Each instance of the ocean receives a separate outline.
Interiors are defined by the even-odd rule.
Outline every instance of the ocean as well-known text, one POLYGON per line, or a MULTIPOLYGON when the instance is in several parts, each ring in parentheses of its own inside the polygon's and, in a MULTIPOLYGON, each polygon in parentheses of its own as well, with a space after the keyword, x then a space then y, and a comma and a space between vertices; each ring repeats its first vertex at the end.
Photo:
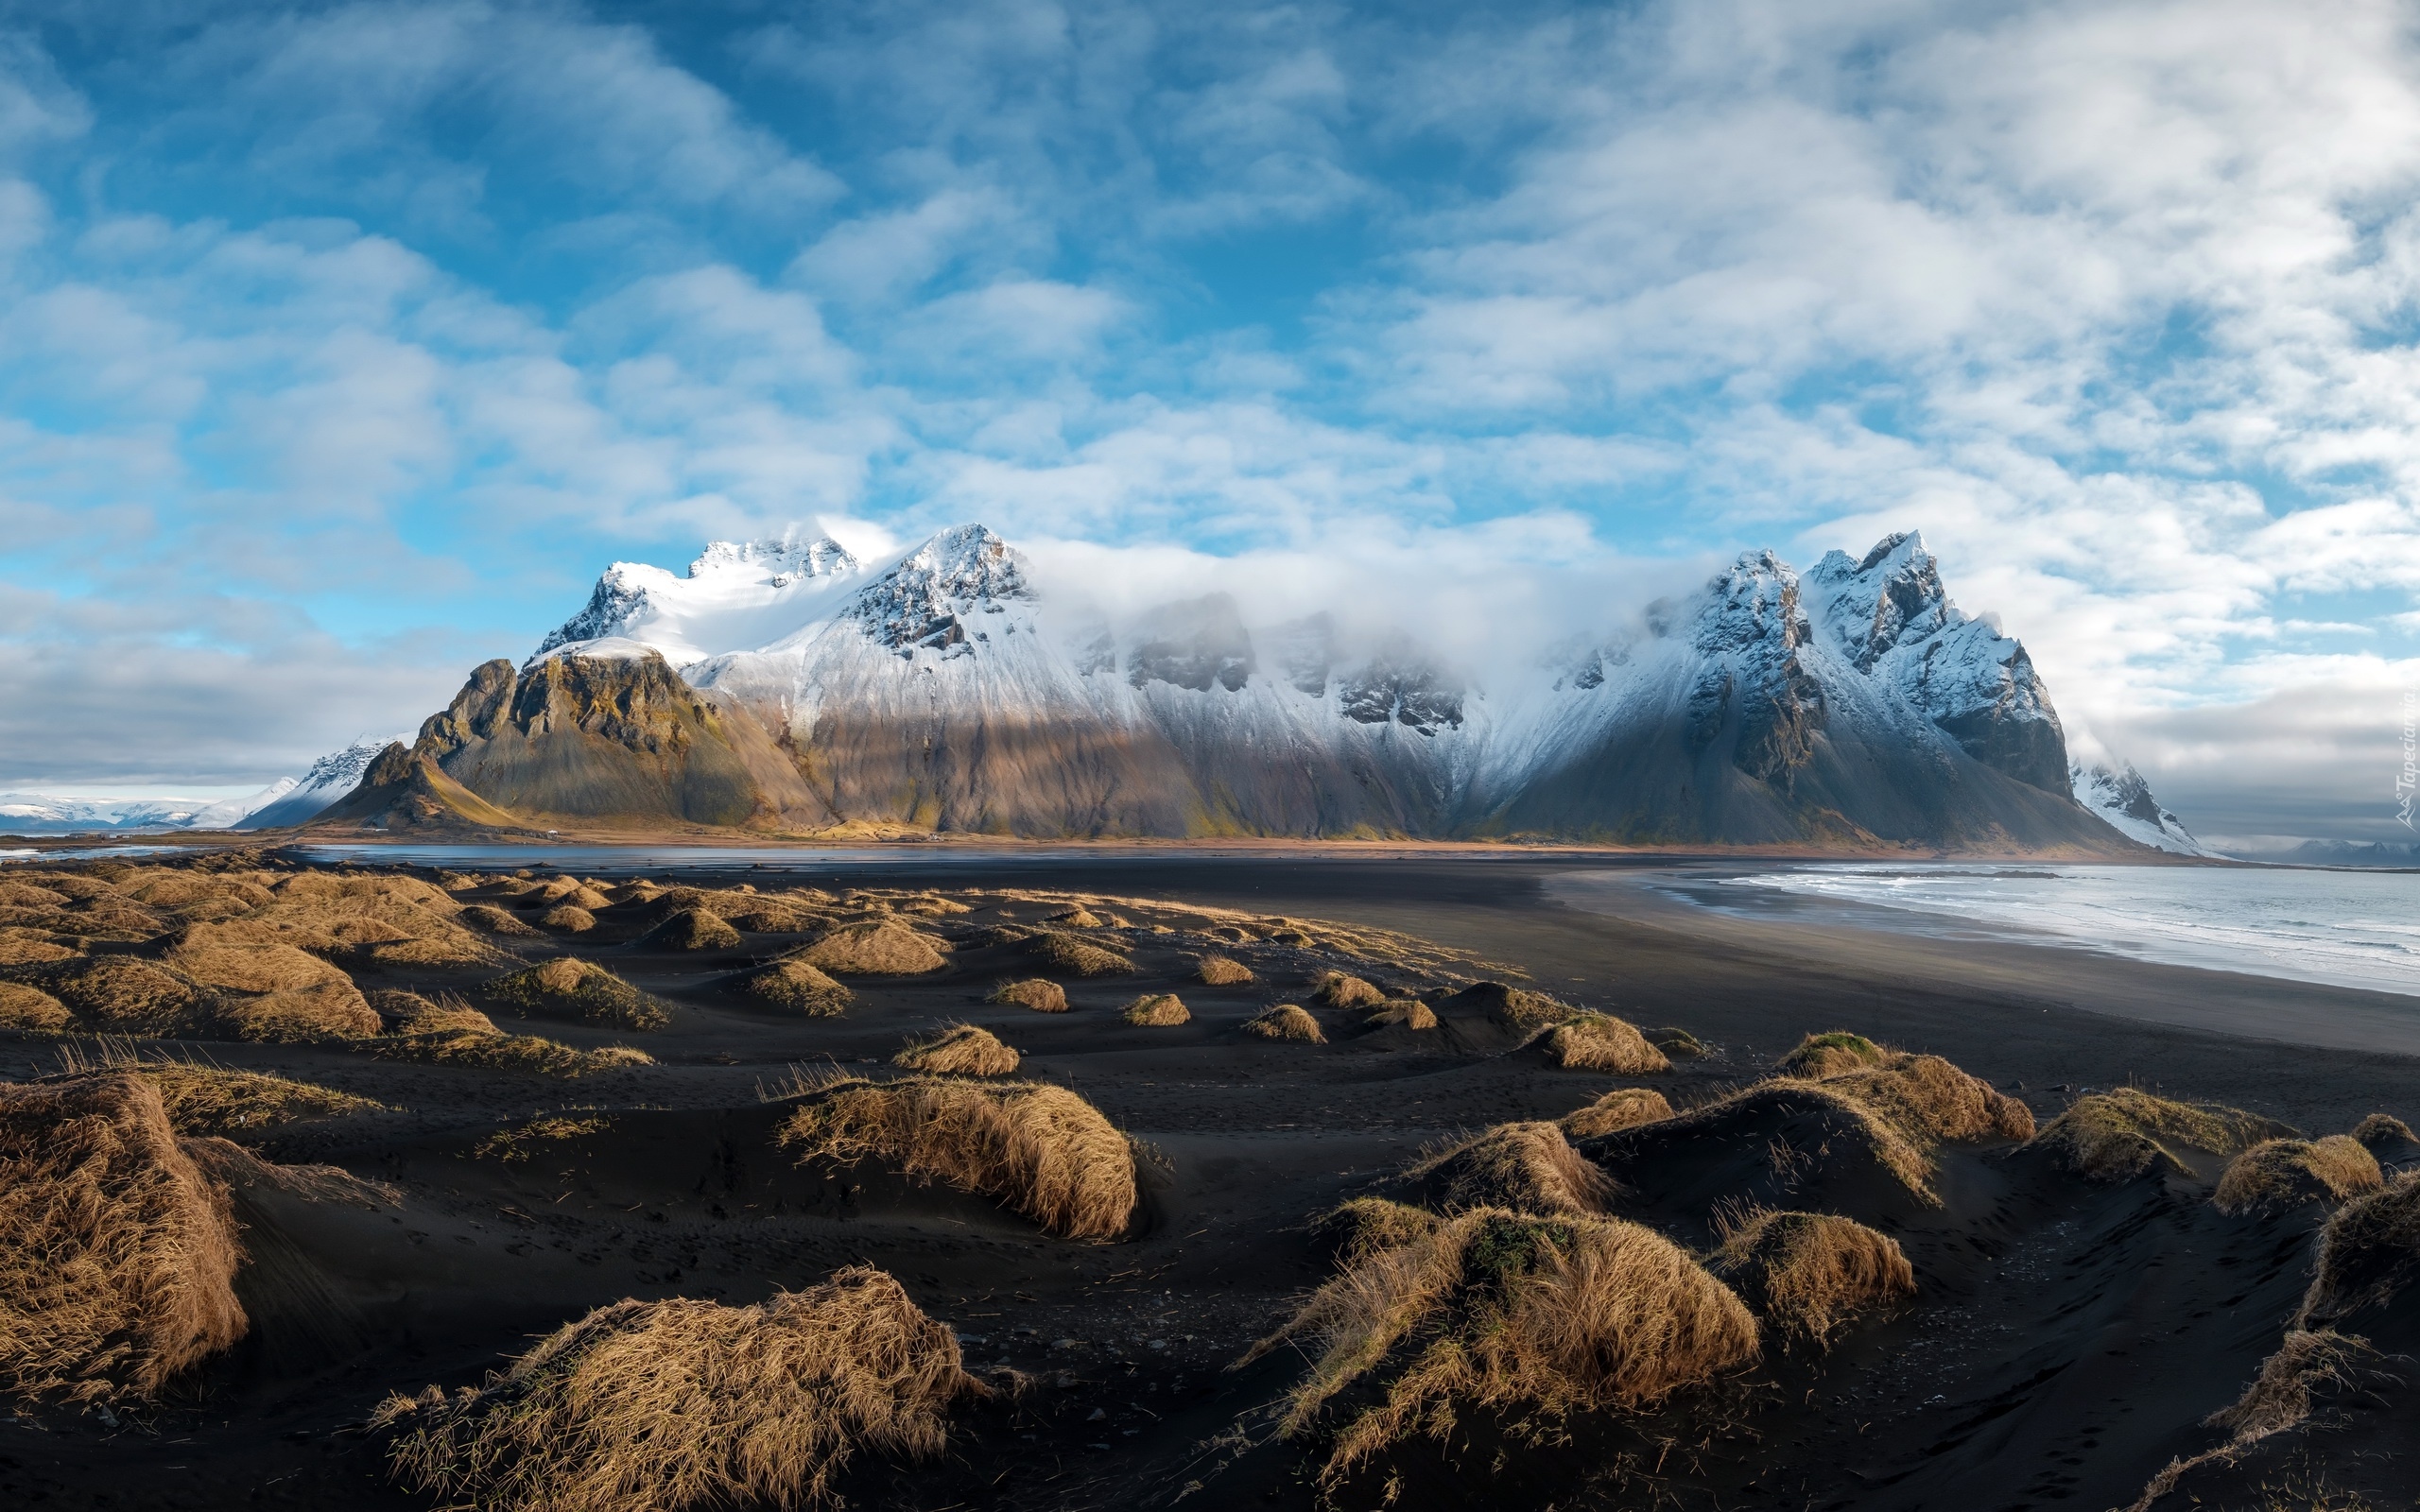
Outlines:
POLYGON ((1932 864, 1819 864, 1692 868, 1622 880, 1700 906, 1741 917, 1798 922, 1835 921, 1928 936, 2049 944, 2151 961, 2420 996, 2420 873, 2304 868, 1936 863, 1932 864))

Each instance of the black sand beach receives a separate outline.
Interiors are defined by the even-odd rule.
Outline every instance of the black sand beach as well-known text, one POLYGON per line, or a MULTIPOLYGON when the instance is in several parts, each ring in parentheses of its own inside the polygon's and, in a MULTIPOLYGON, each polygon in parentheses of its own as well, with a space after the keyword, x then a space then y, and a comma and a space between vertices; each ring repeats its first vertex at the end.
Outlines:
MULTIPOLYGON (((1840 1028, 1949 1060, 2049 1119, 2082 1093, 2132 1085, 2333 1134, 2377 1111, 2420 1123, 2420 1001, 2111 959, 2076 952, 1740 921, 1614 888, 1576 908, 1555 881, 1584 864, 1568 857, 1319 857, 1143 856, 872 868, 819 865, 651 876, 705 886, 1047 890, 1399 930, 1453 953, 1443 974, 1357 965, 1384 987, 1433 996, 1491 976, 1641 1025, 1685 1028, 1710 1050, 1648 1077, 1567 1070, 1462 1033, 1357 1032, 1345 1014, 1321 1012, 1326 1045, 1252 1040, 1238 1025, 1273 1002, 1305 1002, 1319 953, 1254 938, 1226 946, 1259 980, 1222 988, 1189 979, 1202 941, 1129 934, 1134 973, 1068 980, 1065 1015, 982 1001, 1022 958, 968 934, 930 975, 855 978, 847 1013, 815 1020, 736 1003, 714 984, 800 941, 751 931, 731 950, 634 949, 640 908, 602 910, 593 934, 503 940, 533 960, 562 949, 595 957, 673 1007, 669 1025, 642 1035, 563 1022, 497 1023, 580 1046, 640 1044, 658 1063, 565 1081, 380 1057, 356 1045, 195 1041, 182 1049, 374 1099, 390 1108, 233 1136, 271 1162, 330 1164, 393 1189, 391 1199, 325 1200, 262 1183, 234 1191, 250 1261, 236 1280, 251 1332, 158 1409, 110 1422, 62 1410, 0 1420, 0 1501, 50 1507, 432 1507, 442 1500, 397 1488, 367 1418, 388 1392, 475 1385, 536 1336, 624 1296, 752 1302, 860 1261, 886 1269, 962 1339, 969 1366, 1007 1364, 1030 1381, 1023 1395, 960 1411, 944 1457, 914 1466, 861 1456, 842 1485, 855 1505, 918 1509, 1318 1505, 1318 1442, 1277 1438, 1268 1410, 1305 1369, 1291 1347, 1230 1370, 1334 1265, 1309 1222, 1456 1135, 1512 1121, 1558 1119, 1617 1086, 1654 1087, 1685 1112, 1760 1076, 1805 1034, 1840 1028), (984 1025, 1026 1056, 1021 1075, 1074 1089, 1147 1146, 1140 1216, 1118 1243, 1056 1240, 994 1202, 873 1168, 801 1167, 773 1143, 792 1067, 875 1073, 906 1039, 957 1020, 984 1025), (1192 1022, 1150 1030, 1119 1022, 1116 1007, 1146 989, 1181 993, 1192 1022), (510 1160, 485 1142, 546 1116, 576 1129, 510 1160)), ((2207 1200, 2222 1159, 2113 1185, 2084 1182, 2007 1144, 1941 1147, 1932 1203, 1853 1171, 1812 1176, 1797 1200, 1848 1213, 1897 1239, 1919 1280, 1913 1302, 1642 1417, 1579 1416, 1544 1442, 1507 1436, 1475 1413, 1444 1442, 1417 1440, 1390 1468, 1328 1488, 1334 1505, 1966 1508, 2128 1506, 2160 1469, 2225 1436, 2200 1424, 2252 1382, 2304 1295, 2322 1206, 2230 1219, 2207 1200)), ((2328 1402, 2329 1431, 2279 1435, 2231 1464, 2192 1470, 2164 1505, 2410 1504, 2420 1488, 2420 1394, 2380 1378, 2328 1402)), ((1743 1143, 1580 1143, 1622 1187, 1611 1209, 1694 1247, 1712 1242, 1719 1194, 1769 1189, 1773 1128, 1743 1143)), ((355 970, 361 988, 466 991, 494 971, 355 970)), ((57 1071, 54 1042, 11 1035, 0 1074, 24 1080, 57 1071)), ((2420 1348, 2411 1296, 2371 1328, 2386 1351, 2420 1348)))

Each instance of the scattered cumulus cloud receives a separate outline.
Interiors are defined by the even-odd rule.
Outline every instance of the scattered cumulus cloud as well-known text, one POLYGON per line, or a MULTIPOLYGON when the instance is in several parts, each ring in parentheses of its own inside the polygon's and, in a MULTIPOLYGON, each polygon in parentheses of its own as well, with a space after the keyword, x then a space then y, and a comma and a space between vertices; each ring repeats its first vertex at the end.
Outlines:
POLYGON ((2401 5, 2132 0, 1795 6, 1778 0, 1443 9, 1071 0, 829 6, 765 26, 696 10, 418 0, 169 7, 30 0, 0 43, 0 634, 16 673, 0 697, 73 711, 75 740, 5 743, 10 782, 174 778, 268 778, 318 740, 408 721, 477 656, 520 648, 616 557, 683 562, 701 539, 833 524, 869 552, 977 518, 1131 593, 1225 582, 1268 598, 1324 577, 1452 606, 1611 604, 1685 583, 1740 547, 1772 545, 1799 562, 1922 527, 1961 602, 2026 638, 2065 712, 2196 824, 2223 833, 2360 833, 2385 811, 2371 782, 2420 649, 2420 47, 2401 5))

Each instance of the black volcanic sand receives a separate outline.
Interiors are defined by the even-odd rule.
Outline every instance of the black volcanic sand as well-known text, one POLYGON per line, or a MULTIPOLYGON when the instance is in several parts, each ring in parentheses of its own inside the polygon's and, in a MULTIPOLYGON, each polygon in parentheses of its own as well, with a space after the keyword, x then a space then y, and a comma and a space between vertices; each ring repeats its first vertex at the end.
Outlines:
MULTIPOLYGON (((734 870, 666 879, 713 886, 1044 887, 1382 925, 1528 973, 1526 986, 1650 1026, 1682 1025, 1716 1048, 1665 1075, 1632 1079, 1550 1068, 1535 1049, 1461 1056, 1406 1029, 1356 1038, 1347 1014, 1321 1011, 1330 1045, 1259 1041, 1237 1025, 1330 963, 1432 997, 1501 970, 1470 962, 1429 975, 1277 944, 1101 930, 1136 954, 1136 974, 1064 981, 1074 1011, 1051 1016, 980 1001, 996 980, 1044 972, 1017 948, 973 943, 994 912, 915 923, 961 940, 946 970, 925 977, 848 979, 858 997, 842 1018, 805 1020, 717 991, 716 980, 802 937, 750 934, 735 952, 638 954, 646 905, 604 909, 593 934, 504 942, 532 959, 566 951, 598 959, 675 1007, 670 1028, 644 1035, 493 1012, 501 1026, 584 1045, 640 1044, 663 1063, 569 1082, 382 1060, 348 1046, 192 1045, 226 1066, 277 1071, 379 1099, 398 1111, 285 1125, 244 1142, 273 1161, 331 1163, 402 1191, 400 1207, 317 1202, 257 1187, 236 1193, 251 1261, 237 1281, 253 1331, 161 1411, 117 1423, 54 1411, 0 1421, 0 1503, 13 1506, 430 1507, 385 1479, 382 1443, 360 1425, 385 1393, 474 1384, 544 1332, 621 1297, 754 1300, 860 1260, 890 1271, 962 1337, 971 1366, 1009 1363, 1036 1383, 1017 1402, 959 1409, 946 1459, 909 1467, 860 1459, 843 1484, 856 1505, 927 1509, 1315 1505, 1319 1443, 1274 1440, 1266 1410, 1304 1368, 1292 1350, 1224 1370, 1332 1268, 1305 1223, 1459 1130, 1564 1114, 1618 1085, 1652 1085, 1684 1108, 1754 1077, 1805 1032, 1842 1027, 1951 1059, 2051 1116, 2077 1091, 2132 1081, 2334 1133, 2378 1110, 2420 1124, 2420 1059, 2297 1043, 2292 1025, 2420 1010, 2419 1003, 2013 947, 1971 951, 1622 905, 1589 913, 1554 901, 1570 859, 1106 858, 1085 862, 734 870), (873 1169, 802 1169, 772 1143, 789 1068, 824 1063, 876 1074, 907 1037, 958 1019, 986 1025, 1028 1057, 1023 1074, 1073 1087, 1150 1148, 1136 1230, 1117 1244, 1058 1241, 989 1202, 873 1169), (477 1153, 482 1141, 546 1113, 599 1123, 512 1162, 477 1153), (1114 1010, 1144 989, 1180 992, 1195 1020, 1178 1028, 1130 1028, 1114 1010), (1194 958, 1214 949, 1253 965, 1260 983, 1215 989, 1188 979, 1194 958), (2235 1038, 2163 1022, 2200 996, 2269 1039, 2235 1038)), ((2007 1146, 1942 1149, 1938 1209, 1875 1179, 1824 1173, 1795 1197, 1894 1233, 1916 1268, 1921 1296, 1897 1314, 1852 1325, 1827 1355, 1772 1346, 1755 1371, 1642 1419, 1578 1418, 1549 1443, 1511 1441, 1482 1413, 1394 1456, 1402 1507, 2122 1507, 2165 1463, 2219 1442, 2200 1419, 2234 1400, 2276 1344, 2304 1287, 2322 1208, 2229 1220, 2207 1201, 2216 1170, 2094 1187, 2007 1146)), ((2316 1486, 2394 1507, 2420 1492, 2420 1386, 2374 1381, 2324 1401, 2321 1430, 2270 1439, 2238 1464, 2196 1470, 2164 1505, 2317 1506, 2316 1486)), ((1616 1211, 1703 1246, 1716 1194, 1772 1190, 1775 1170, 1761 1136, 1625 1164, 1616 1211)), ((355 972, 361 987, 475 991, 496 971, 355 972)), ((2406 1297, 2370 1331, 2386 1349, 2420 1351, 2420 1298, 2406 1297)), ((0 1043, 0 1072, 22 1078, 55 1069, 45 1041, 0 1043)), ((1349 1482, 1335 1504, 1377 1505, 1376 1476, 1349 1482)), ((473 895, 536 918, 544 906, 488 889, 473 895)))

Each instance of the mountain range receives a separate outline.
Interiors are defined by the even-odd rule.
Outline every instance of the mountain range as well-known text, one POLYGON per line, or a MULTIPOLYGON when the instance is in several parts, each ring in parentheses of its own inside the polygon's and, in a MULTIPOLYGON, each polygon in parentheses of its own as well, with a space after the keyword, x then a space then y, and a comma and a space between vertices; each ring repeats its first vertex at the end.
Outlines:
POLYGON ((489 662, 407 742, 338 753, 249 823, 312 822, 390 832, 668 826, 805 834, 933 833, 1030 836, 1282 836, 1546 839, 1649 844, 2201 851, 2134 771, 2074 764, 2049 694, 2020 642, 1954 606, 1919 535, 1892 535, 1859 558, 1834 551, 1802 575, 1767 551, 1745 553, 1693 593, 1654 603, 1627 628, 1539 647, 1514 664, 1475 673, 1401 628, 1371 630, 1320 612, 1254 625, 1221 593, 1180 599, 1115 622, 1087 603, 1045 595, 1022 554, 981 524, 964 524, 873 563, 827 540, 711 543, 683 575, 619 562, 526 662, 489 662))

